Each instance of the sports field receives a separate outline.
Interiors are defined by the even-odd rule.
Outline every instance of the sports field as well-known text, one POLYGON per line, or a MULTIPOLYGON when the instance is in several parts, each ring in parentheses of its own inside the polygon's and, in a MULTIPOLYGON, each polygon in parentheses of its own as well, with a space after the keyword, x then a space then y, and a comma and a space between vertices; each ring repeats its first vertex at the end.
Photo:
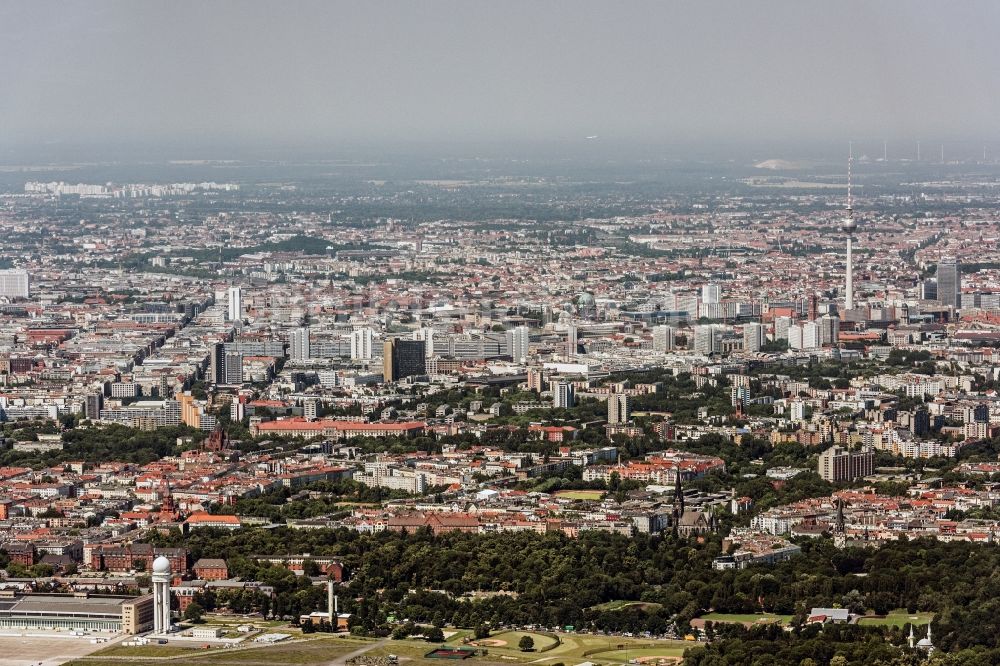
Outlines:
POLYGON ((604 495, 606 491, 596 490, 562 490, 554 493, 556 497, 574 500, 600 500, 604 495))
POLYGON ((484 639, 474 641, 469 645, 488 648, 497 648, 518 649, 519 642, 523 636, 529 636, 534 642, 533 651, 537 652, 546 650, 555 646, 558 641, 550 636, 544 634, 529 632, 510 631, 496 634, 484 639))
POLYGON ((638 608, 642 610, 654 610, 660 608, 661 604, 653 602, 632 601, 620 600, 615 600, 591 607, 592 610, 609 611, 621 610, 627 608, 638 608))
POLYGON ((911 614, 904 610, 895 610, 883 617, 863 617, 858 622, 859 624, 873 626, 893 626, 901 628, 911 623, 917 626, 927 625, 934 617, 934 613, 927 612, 911 614))
POLYGON ((792 615, 778 615, 769 613, 753 614, 738 614, 710 613, 697 618, 700 620, 725 623, 764 624, 774 623, 783 624, 791 623, 792 615))
POLYGON ((665 661, 672 662, 683 657, 684 650, 691 645, 686 646, 651 648, 640 648, 633 650, 617 650, 595 653, 589 656, 592 660, 622 662, 636 660, 642 663, 655 663, 659 661, 665 661))

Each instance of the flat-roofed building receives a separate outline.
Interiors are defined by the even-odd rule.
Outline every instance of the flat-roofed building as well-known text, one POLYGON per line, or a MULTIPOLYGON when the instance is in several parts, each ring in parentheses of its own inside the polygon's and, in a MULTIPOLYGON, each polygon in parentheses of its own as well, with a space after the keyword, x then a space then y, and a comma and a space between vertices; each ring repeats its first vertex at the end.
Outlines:
POLYGON ((153 600, 151 595, 136 597, 110 596, 89 596, 84 593, 71 594, 39 594, 19 595, 9 590, 0 591, 0 629, 31 630, 52 630, 63 629, 135 634, 148 630, 152 626, 153 616, 153 600))

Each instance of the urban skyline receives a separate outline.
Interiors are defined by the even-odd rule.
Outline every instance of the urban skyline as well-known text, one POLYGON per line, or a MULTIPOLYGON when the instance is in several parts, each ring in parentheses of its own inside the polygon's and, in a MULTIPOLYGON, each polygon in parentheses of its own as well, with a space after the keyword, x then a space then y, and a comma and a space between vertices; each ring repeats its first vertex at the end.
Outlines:
POLYGON ((1000 564, 1000 99, 992 93, 1000 59, 993 35, 1000 11, 993 3, 665 3, 263 2, 0 2, 0 561, 0 666, 292 663, 314 666, 434 666, 441 659, 519 666, 940 666, 1000 664, 995 578, 1000 564))

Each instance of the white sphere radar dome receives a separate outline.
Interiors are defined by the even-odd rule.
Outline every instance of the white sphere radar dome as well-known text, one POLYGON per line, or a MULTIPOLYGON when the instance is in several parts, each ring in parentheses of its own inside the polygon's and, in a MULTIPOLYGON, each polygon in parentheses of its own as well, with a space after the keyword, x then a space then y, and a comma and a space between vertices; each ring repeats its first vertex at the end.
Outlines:
POLYGON ((159 556, 154 560, 152 568, 154 573, 161 574, 169 574, 171 571, 170 561, 164 556, 159 556))

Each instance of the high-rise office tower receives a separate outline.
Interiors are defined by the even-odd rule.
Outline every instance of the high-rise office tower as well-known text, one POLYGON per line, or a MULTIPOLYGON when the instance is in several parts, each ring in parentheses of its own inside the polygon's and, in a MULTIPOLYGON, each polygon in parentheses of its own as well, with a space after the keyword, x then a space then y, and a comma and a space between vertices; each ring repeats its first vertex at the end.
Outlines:
POLYGON ((96 392, 87 395, 84 404, 84 417, 88 419, 95 420, 100 418, 100 412, 104 403, 103 401, 104 397, 102 392, 96 392))
POLYGON ((512 358, 515 363, 523 363, 527 359, 529 351, 529 330, 527 326, 518 326, 506 333, 508 349, 512 358))
POLYGON ((412 376, 424 374, 426 370, 425 342, 421 341, 393 338, 385 341, 384 346, 383 369, 384 381, 389 382, 412 376))
POLYGON ((210 366, 210 378, 213 383, 221 385, 234 385, 242 383, 243 373, 243 354, 238 351, 227 351, 223 342, 213 344, 211 349, 210 366))
POLYGON ((575 404, 575 390, 573 384, 565 381, 558 381, 553 388, 553 404, 555 408, 572 408, 575 404))
POLYGON ((764 326, 758 323, 752 322, 744 325, 743 329, 744 345, 744 351, 749 352, 755 352, 760 351, 761 347, 766 343, 764 326))
POLYGON ((821 347, 820 330, 818 323, 813 321, 802 324, 802 349, 814 349, 821 347))
POLYGON ((373 357, 373 339, 374 333, 372 328, 364 327, 356 330, 351 333, 350 342, 350 352, 352 360, 371 360, 373 357))
POLYGON ((799 324, 792 324, 788 326, 786 333, 789 349, 798 350, 804 349, 804 343, 803 326, 799 324))
POLYGON ((227 351, 224 355, 224 368, 225 384, 230 385, 235 385, 242 384, 243 378, 243 353, 236 351, 227 351))
POLYGON ((0 297, 13 298, 29 298, 29 293, 30 279, 27 271, 22 269, 7 269, 5 270, 0 270, 0 297))
POLYGON ((578 333, 576 325, 570 325, 567 327, 566 356, 569 358, 573 358, 576 356, 578 348, 578 333))
POLYGON ((429 358, 435 355, 434 337, 435 329, 428 327, 424 327, 413 332, 412 337, 413 340, 425 341, 425 354, 427 358, 429 358))
POLYGON ((937 265, 937 300, 942 304, 957 308, 961 306, 960 296, 961 292, 961 279, 960 266, 954 258, 943 258, 937 265))
POLYGON ((911 430, 914 435, 921 436, 926 436, 930 434, 931 428, 931 420, 929 410, 925 407, 918 407, 913 413, 911 421, 911 430))
POLYGON ((588 292, 583 292, 578 296, 577 305, 579 316, 583 319, 592 321, 596 318, 597 312, 596 301, 593 295, 588 292))
POLYGON ((698 297, 696 294, 681 294, 675 296, 675 309, 680 313, 685 313, 689 319, 697 319, 699 310, 698 297))
POLYGON ((544 369, 539 367, 533 367, 528 369, 527 374, 527 387, 529 391, 535 391, 540 393, 544 390, 546 378, 544 369))
POLYGON ((612 393, 608 398, 608 423, 613 425, 627 423, 630 417, 631 405, 630 396, 618 393, 612 393))
POLYGON ((701 289, 701 299, 704 304, 716 304, 720 302, 721 296, 721 287, 717 284, 704 284, 701 289))
POLYGON ((302 327, 292 331, 290 338, 290 358, 300 360, 309 359, 311 355, 310 344, 310 333, 308 327, 302 327))
POLYGON ((792 319, 787 316, 779 316, 775 318, 774 331, 774 337, 777 341, 781 339, 788 340, 789 338, 789 329, 792 324, 792 319))
POLYGON ((243 317, 242 301, 241 294, 241 287, 235 286, 228 289, 228 321, 241 321, 243 317))
POLYGON ((209 373, 211 382, 217 384, 226 384, 225 363, 225 345, 220 342, 212 345, 210 358, 209 373))
POLYGON ((839 317, 829 315, 825 315, 819 319, 820 337, 821 346, 837 346, 839 339, 839 335, 840 321, 839 317))
POLYGON ((707 355, 711 354, 718 351, 718 337, 716 327, 712 325, 699 325, 694 328, 694 351, 707 355))
POLYGON ((923 300, 929 300, 936 301, 938 297, 938 289, 937 280, 934 278, 930 278, 923 280, 920 284, 920 298, 923 300))
POLYGON ((659 352, 666 352, 674 349, 675 340, 673 327, 666 325, 660 325, 653 328, 653 350, 659 352))
POLYGON ((552 310, 551 306, 547 304, 543 304, 541 310, 541 324, 544 326, 551 323, 553 318, 552 315, 552 310))

